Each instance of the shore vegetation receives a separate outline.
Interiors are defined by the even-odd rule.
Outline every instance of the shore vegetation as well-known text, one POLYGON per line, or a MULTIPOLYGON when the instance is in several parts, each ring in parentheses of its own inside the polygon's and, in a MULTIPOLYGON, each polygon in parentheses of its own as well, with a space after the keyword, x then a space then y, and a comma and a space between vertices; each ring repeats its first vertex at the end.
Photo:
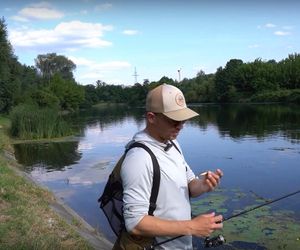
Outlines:
POLYGON ((7 134, 10 125, 9 118, 0 115, 0 249, 30 250, 35 249, 76 249, 81 250, 92 249, 88 242, 77 233, 76 227, 80 226, 80 222, 74 221, 71 226, 68 224, 50 208, 50 205, 55 199, 51 192, 38 186, 26 179, 16 167, 14 160, 9 159, 13 154, 10 144, 10 140, 7 134))

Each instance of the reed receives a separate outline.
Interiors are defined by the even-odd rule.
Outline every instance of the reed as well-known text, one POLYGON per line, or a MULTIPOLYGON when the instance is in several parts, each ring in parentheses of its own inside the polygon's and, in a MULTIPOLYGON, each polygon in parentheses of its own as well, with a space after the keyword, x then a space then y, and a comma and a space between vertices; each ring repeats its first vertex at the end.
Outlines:
POLYGON ((11 124, 11 135, 20 139, 33 139, 52 138, 66 136, 72 133, 71 129, 66 122, 59 113, 58 110, 47 108, 40 108, 36 106, 32 105, 20 105, 15 107, 10 114, 11 124))

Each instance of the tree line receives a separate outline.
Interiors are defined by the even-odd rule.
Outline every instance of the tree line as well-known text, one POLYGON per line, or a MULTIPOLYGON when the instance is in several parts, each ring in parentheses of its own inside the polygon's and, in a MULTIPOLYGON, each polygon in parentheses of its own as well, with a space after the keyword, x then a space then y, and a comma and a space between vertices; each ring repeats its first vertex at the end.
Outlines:
POLYGON ((28 66, 20 63, 14 54, 13 49, 7 37, 7 28, 3 17, 0 21, 0 113, 7 113, 14 107, 24 104, 29 104, 44 108, 54 108, 60 110, 76 111, 80 108, 87 108, 100 102, 117 103, 123 103, 136 106, 143 106, 147 91, 162 83, 167 83, 176 86, 182 90, 188 103, 211 102, 223 103, 228 102, 291 102, 300 103, 300 54, 291 54, 286 58, 278 62, 274 60, 265 61, 258 59, 252 62, 244 62, 239 59, 232 59, 226 63, 225 67, 219 67, 215 74, 206 74, 201 69, 195 77, 190 79, 185 78, 179 82, 164 75, 160 80, 150 82, 146 80, 142 83, 137 83, 131 86, 107 84, 100 80, 93 84, 83 86, 75 81, 73 72, 76 68, 75 64, 65 56, 52 53, 37 55, 34 66, 28 66))

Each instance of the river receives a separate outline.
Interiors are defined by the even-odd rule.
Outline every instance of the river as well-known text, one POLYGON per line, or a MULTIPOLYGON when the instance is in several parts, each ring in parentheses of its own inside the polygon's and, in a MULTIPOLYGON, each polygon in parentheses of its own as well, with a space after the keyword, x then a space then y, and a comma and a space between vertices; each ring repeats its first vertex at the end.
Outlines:
MULTIPOLYGON (((237 104, 225 105, 203 104, 192 107, 201 114, 187 123, 178 138, 187 161, 196 174, 207 170, 222 169, 224 173, 220 187, 215 191, 196 199, 191 200, 194 215, 210 211, 222 214, 226 217, 300 189, 300 106, 272 104, 237 104)), ((51 190, 90 224, 103 232, 112 241, 114 236, 97 202, 111 170, 134 133, 145 128, 143 109, 130 109, 119 107, 86 110, 68 118, 78 133, 74 139, 63 142, 43 143, 24 143, 14 145, 16 159, 34 179, 51 190)), ((300 194, 298 194, 225 222, 222 232, 227 242, 219 249, 300 249, 300 194)), ((195 244, 201 250, 203 240, 195 238, 195 244)))

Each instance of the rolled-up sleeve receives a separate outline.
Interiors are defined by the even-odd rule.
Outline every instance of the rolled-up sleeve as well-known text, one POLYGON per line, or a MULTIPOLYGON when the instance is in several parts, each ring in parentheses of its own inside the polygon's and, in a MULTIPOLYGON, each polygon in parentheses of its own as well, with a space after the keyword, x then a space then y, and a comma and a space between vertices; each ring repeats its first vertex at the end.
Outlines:
POLYGON ((194 173, 191 169, 187 163, 186 165, 186 174, 188 183, 190 183, 193 179, 197 178, 196 177, 194 173))
POLYGON ((144 149, 140 148, 133 148, 128 152, 126 157, 122 165, 121 170, 121 175, 123 186, 123 213, 125 221, 125 225, 128 232, 132 231, 141 220, 144 216, 148 214, 149 206, 149 202, 151 193, 153 173, 152 161, 150 156, 144 149))

